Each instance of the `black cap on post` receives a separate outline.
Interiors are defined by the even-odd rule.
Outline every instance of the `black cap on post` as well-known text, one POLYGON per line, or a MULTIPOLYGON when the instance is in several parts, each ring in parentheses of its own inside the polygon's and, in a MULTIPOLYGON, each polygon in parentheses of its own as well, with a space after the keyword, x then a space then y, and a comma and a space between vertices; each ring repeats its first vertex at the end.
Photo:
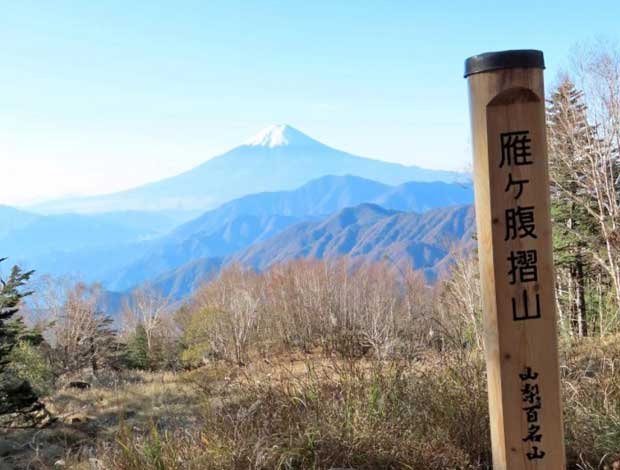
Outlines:
POLYGON ((465 72, 464 77, 466 78, 471 75, 500 69, 523 68, 538 68, 545 69, 543 52, 538 50, 509 50, 505 51, 484 53, 470 57, 465 62, 465 72))

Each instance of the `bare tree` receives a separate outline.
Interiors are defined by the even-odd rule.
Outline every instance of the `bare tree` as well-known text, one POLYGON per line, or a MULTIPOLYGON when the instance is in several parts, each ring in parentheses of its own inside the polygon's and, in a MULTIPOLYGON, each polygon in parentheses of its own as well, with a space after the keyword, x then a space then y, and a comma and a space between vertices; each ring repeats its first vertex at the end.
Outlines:
POLYGON ((145 286, 138 288, 133 291, 129 300, 125 301, 123 308, 123 328, 125 336, 134 332, 139 324, 141 325, 145 332, 147 347, 147 352, 151 358, 155 349, 156 337, 163 334, 164 326, 168 324, 171 303, 169 298, 165 298, 156 290, 150 284, 145 286))
POLYGON ((101 291, 100 286, 96 285, 87 286, 81 282, 72 287, 66 292, 60 308, 56 306, 51 306, 52 311, 56 311, 58 315, 55 319, 52 327, 55 353, 64 372, 75 371, 90 366, 95 375, 102 366, 110 365, 114 362, 117 352, 117 345, 115 332, 112 328, 112 319, 103 314, 98 307, 101 291))
POLYGON ((442 280, 438 287, 438 299, 437 305, 439 325, 444 336, 460 339, 470 337, 478 349, 483 347, 482 308, 480 290, 479 269, 477 259, 472 253, 453 253, 454 261, 447 277, 442 280))
POLYGON ((356 328, 360 330, 365 340, 370 346, 377 357, 385 358, 393 354, 396 347, 398 330, 403 324, 410 321, 403 307, 403 298, 400 287, 397 282, 397 278, 387 265, 382 263, 364 266, 353 274, 352 279, 353 290, 350 304, 356 313, 357 324, 356 328))
POLYGON ((210 337, 212 348, 217 352, 232 359, 241 366, 248 360, 248 349, 251 339, 258 332, 262 294, 262 288, 257 275, 237 265, 233 265, 222 272, 220 276, 202 289, 197 295, 195 301, 200 309, 210 313, 210 328, 206 331, 210 337))

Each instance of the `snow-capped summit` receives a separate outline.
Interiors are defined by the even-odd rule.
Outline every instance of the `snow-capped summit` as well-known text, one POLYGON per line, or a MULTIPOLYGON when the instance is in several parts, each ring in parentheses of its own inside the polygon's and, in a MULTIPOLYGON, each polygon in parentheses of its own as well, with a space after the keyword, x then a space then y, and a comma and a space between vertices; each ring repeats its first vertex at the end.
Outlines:
POLYGON ((312 143, 316 143, 316 141, 291 126, 284 124, 268 126, 246 142, 245 145, 252 146, 259 146, 271 148, 295 145, 306 145, 312 143))
POLYGON ((255 193, 292 190, 314 179, 328 175, 354 175, 391 185, 396 185, 411 181, 467 181, 468 176, 454 172, 425 169, 361 157, 330 147, 287 125, 274 125, 264 130, 248 141, 220 155, 208 159, 201 164, 183 173, 135 188, 111 194, 56 201, 36 206, 36 212, 58 213, 75 212, 89 213, 133 210, 140 211, 184 210, 188 211, 212 209, 230 200, 255 193))

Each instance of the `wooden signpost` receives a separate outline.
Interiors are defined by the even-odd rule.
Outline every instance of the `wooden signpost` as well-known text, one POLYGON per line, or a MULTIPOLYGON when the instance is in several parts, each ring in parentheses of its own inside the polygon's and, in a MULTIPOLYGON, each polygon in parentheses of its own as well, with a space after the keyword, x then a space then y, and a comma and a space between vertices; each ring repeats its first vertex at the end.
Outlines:
POLYGON ((468 79, 474 162, 475 201, 484 315, 484 329, 494 470, 561 470, 565 468, 565 456, 561 406, 550 213, 549 181, 548 177, 543 73, 544 61, 542 51, 518 50, 483 54, 471 57, 465 62, 465 75, 468 79))

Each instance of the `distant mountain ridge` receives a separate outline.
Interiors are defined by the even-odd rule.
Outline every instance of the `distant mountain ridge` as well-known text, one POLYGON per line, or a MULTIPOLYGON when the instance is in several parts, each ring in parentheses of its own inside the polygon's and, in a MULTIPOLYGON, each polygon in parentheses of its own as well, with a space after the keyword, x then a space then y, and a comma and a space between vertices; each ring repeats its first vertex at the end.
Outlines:
POLYGON ((147 280, 156 278, 168 271, 172 271, 186 263, 202 258, 226 258, 256 243, 269 239, 288 227, 302 221, 319 219, 342 209, 368 202, 379 203, 387 209, 422 212, 433 208, 472 203, 473 194, 471 186, 442 183, 408 183, 398 186, 391 186, 355 176, 326 176, 310 182, 294 190, 254 194, 231 201, 180 226, 167 235, 152 243, 147 253, 130 264, 113 278, 108 279, 110 288, 122 291, 147 280))
POLYGON ((431 279, 440 265, 447 263, 450 246, 464 244, 471 227, 471 216, 464 206, 473 202, 473 191, 468 175, 447 171, 430 170, 360 157, 329 147, 289 126, 281 125, 268 128, 239 146, 182 174, 115 194, 53 201, 36 206, 39 214, 0 205, 0 254, 28 268, 58 276, 78 276, 86 282, 101 281, 112 297, 149 282, 176 297, 183 296, 231 262, 242 262, 260 270, 280 261, 309 257, 327 259, 348 256, 360 263, 388 259, 424 270, 431 279))
MULTIPOLYGON (((456 184, 410 182, 396 187, 352 175, 338 176, 330 175, 319 178, 293 190, 253 194, 231 201, 180 225, 189 215, 178 211, 130 211, 95 214, 61 214, 44 216, 0 205, 0 256, 9 256, 10 261, 43 274, 75 277, 87 282, 101 281, 108 290, 124 291, 147 281, 154 281, 194 261, 194 273, 211 273, 214 259, 225 260, 254 244, 265 241, 291 226, 303 221, 316 221, 345 208, 368 202, 378 204, 387 209, 422 212, 434 208, 473 202, 472 186, 456 184), (207 267, 199 269, 200 259, 208 259, 207 267)), ((192 283, 188 274, 183 286, 192 283)))
POLYGON ((185 239, 177 239, 172 236, 161 239, 141 257, 119 271, 106 283, 112 290, 125 290, 146 281, 154 279, 166 272, 199 258, 221 258, 232 254, 258 241, 266 239, 278 233, 288 226, 298 221, 297 218, 277 215, 267 216, 241 215, 229 220, 225 220, 207 230, 190 234, 185 239))
POLYGON ((435 279, 450 266, 452 251, 469 250, 474 246, 475 217, 472 204, 435 209, 422 214, 385 209, 374 204, 365 203, 354 207, 349 207, 320 220, 306 221, 292 225, 270 239, 252 244, 247 249, 224 260, 205 257, 196 259, 171 271, 161 274, 150 283, 164 294, 176 299, 186 296, 200 284, 216 276, 220 269, 232 263, 238 263, 259 271, 265 270, 276 264, 303 258, 330 260, 348 257, 354 265, 383 261, 403 268, 408 266, 423 271, 429 280, 435 279))
POLYGON ((472 205, 436 209, 422 214, 389 210, 374 204, 363 204, 345 209, 320 221, 304 222, 290 227, 269 240, 255 244, 232 259, 235 261, 262 271, 275 264, 299 258, 331 259, 347 256, 354 260, 358 258, 366 262, 388 261, 408 264, 415 269, 430 270, 443 261, 450 253, 451 249, 471 244, 474 231, 474 213, 472 205))
POLYGON ((166 233, 186 220, 191 214, 175 211, 145 212, 131 211, 95 214, 58 214, 45 216, 24 211, 6 206, 0 206, 0 257, 9 257, 11 263, 16 263, 40 273, 80 275, 86 281, 96 281, 108 271, 123 262, 127 263, 128 258, 138 255, 144 243, 166 233))
POLYGON ((0 205, 0 238, 12 231, 17 230, 32 223, 40 217, 39 215, 5 205, 0 205))
POLYGON ((224 260, 221 258, 211 258, 206 257, 193 260, 174 270, 165 273, 148 282, 149 285, 164 296, 173 300, 180 300, 187 296, 201 285, 215 277, 220 271, 224 265, 224 260))
POLYGON ((327 215, 344 208, 367 202, 375 203, 386 208, 406 211, 423 212, 434 208, 473 203, 473 189, 471 185, 463 184, 451 184, 439 182, 409 182, 395 187, 353 175, 336 176, 328 175, 309 182, 293 190, 257 193, 239 198, 224 204, 176 228, 170 236, 180 238, 205 230, 224 220, 230 220, 242 215, 254 215, 258 216, 279 215, 301 218, 327 215))
POLYGON ((34 210, 45 213, 72 212, 86 213, 125 210, 161 210, 165 209, 204 210, 212 209, 223 203, 242 196, 267 191, 291 190, 317 178, 327 175, 354 175, 375 180, 381 183, 395 185, 411 181, 427 182, 438 181, 448 182, 467 181, 469 176, 457 172, 425 169, 415 166, 408 166, 356 156, 327 146, 287 125, 277 125, 264 130, 249 141, 188 171, 178 175, 114 194, 53 201, 33 206, 34 210))

